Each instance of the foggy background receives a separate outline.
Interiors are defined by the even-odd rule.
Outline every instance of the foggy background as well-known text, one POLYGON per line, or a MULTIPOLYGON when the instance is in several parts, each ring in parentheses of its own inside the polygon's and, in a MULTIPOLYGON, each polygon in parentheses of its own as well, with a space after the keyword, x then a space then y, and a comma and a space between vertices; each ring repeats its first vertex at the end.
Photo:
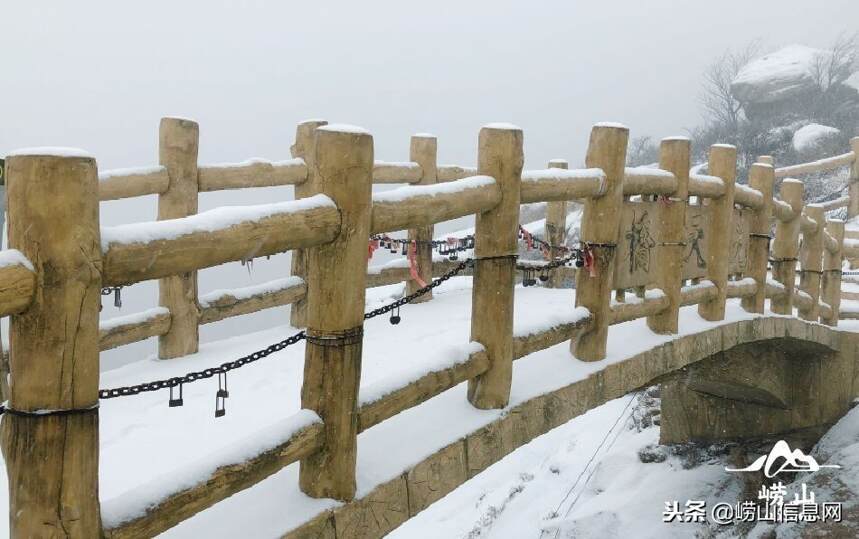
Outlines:
MULTIPOLYGON (((684 133, 700 121, 698 102, 702 72, 724 50, 761 38, 766 50, 794 42, 824 48, 836 34, 859 27, 859 3, 855 0, 723 0, 717 4, 674 0, 617 0, 555 2, 465 1, 400 2, 148 1, 4 1, 0 34, 0 156, 18 147, 51 145, 79 147, 94 153, 101 169, 157 164, 157 126, 161 116, 180 115, 200 122, 200 163, 236 162, 252 157, 288 159, 296 122, 309 117, 364 126, 374 135, 376 159, 407 160, 410 134, 429 131, 439 137, 439 163, 475 165, 478 129, 487 122, 512 122, 524 128, 526 168, 543 168, 550 158, 567 158, 573 166, 581 166, 590 126, 597 121, 621 121, 631 128, 631 136, 650 135, 656 138, 684 133)), ((251 272, 237 263, 200 272, 200 293, 266 281, 288 275, 288 255, 257 260, 251 272)), ((203 341, 270 327, 289 319, 282 308, 201 327, 203 341)), ((260 203, 292 198, 291 187, 201 194, 200 211, 224 204, 260 203)), ((155 219, 155 196, 101 204, 103 225, 155 219)), ((157 304, 155 283, 143 283, 123 291, 124 307, 118 312, 106 297, 103 317, 134 313, 157 304)), ((154 340, 105 353, 105 369, 154 354, 154 340)))

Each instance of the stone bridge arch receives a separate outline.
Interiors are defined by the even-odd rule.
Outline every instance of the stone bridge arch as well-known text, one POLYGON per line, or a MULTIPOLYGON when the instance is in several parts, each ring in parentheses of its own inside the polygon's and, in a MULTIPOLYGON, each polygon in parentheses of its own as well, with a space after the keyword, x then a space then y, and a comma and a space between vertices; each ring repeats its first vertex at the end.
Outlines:
MULTIPOLYGON (((662 409, 660 442, 665 443, 705 441, 737 440, 784 434, 799 430, 824 431, 846 413, 854 397, 855 345, 851 334, 836 331, 820 325, 787 318, 760 320, 757 324, 772 324, 774 331, 747 342, 740 337, 734 345, 723 342, 723 347, 665 376, 662 381, 662 409)), ((752 321, 738 322, 738 330, 752 321)), ((722 331, 732 331, 726 325, 722 331)))

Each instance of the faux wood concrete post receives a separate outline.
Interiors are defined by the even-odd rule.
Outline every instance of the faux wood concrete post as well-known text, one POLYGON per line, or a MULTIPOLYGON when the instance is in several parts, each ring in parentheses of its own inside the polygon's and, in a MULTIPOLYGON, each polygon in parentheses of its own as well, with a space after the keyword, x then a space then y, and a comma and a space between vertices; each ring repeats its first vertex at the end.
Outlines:
MULTIPOLYGON (((563 245, 566 239, 566 225, 567 201, 553 201, 547 203, 546 230, 546 239, 552 246, 559 246, 563 245)), ((551 288, 557 288, 562 285, 564 275, 562 271, 556 270, 550 272, 549 279, 544 286, 551 288)), ((548 168, 564 169, 568 169, 568 161, 557 159, 549 161, 548 168)), ((565 256, 567 254, 558 249, 553 248, 549 251, 551 260, 565 256)))
POLYGON ((586 160, 586 167, 602 169, 606 176, 606 191, 603 196, 585 200, 581 228, 581 241, 592 249, 594 262, 593 275, 586 269, 580 269, 576 275, 576 306, 586 307, 593 317, 589 330, 581 333, 576 340, 571 342, 571 350, 577 359, 588 361, 597 361, 605 358, 611 313, 610 308, 614 269, 623 199, 623 184, 629 132, 628 128, 613 124, 597 124, 591 131, 586 160))
POLYGON ((805 214, 818 225, 814 231, 803 232, 803 236, 800 251, 800 280, 799 289, 812 296, 812 303, 808 309, 800 307, 797 312, 802 319, 807 320, 817 321, 820 313, 819 305, 821 278, 823 264, 823 237, 825 218, 825 213, 823 207, 817 204, 810 204, 805 207, 805 214))
POLYGON ((851 168, 851 173, 848 185, 849 202, 848 209, 848 218, 856 217, 859 213, 859 136, 850 140, 851 149, 854 154, 855 158, 851 168))
POLYGON ((29 309, 10 318, 11 389, 7 412, 2 419, 2 445, 9 481, 9 519, 12 538, 48 537, 101 538, 100 505, 98 495, 98 441, 99 325, 101 258, 97 172, 95 160, 82 154, 50 155, 36 151, 14 155, 8 158, 9 247, 20 250, 35 266, 38 290, 29 309), (69 411, 64 414, 43 413, 58 410, 69 411))
POLYGON ((374 156, 372 135, 351 127, 325 126, 316 130, 314 157, 314 179, 319 191, 333 199, 340 211, 341 227, 339 236, 332 242, 306 250, 307 271, 310 276, 307 288, 307 337, 302 394, 302 407, 317 412, 325 423, 325 443, 323 449, 300 462, 300 488, 310 496, 350 500, 354 497, 356 486, 355 472, 357 445, 357 400, 360 381, 363 321, 365 302, 367 251, 371 213, 371 193, 374 156))
POLYGON ((519 218, 521 173, 524 162, 522 131, 517 127, 493 124, 482 128, 479 135, 478 162, 478 174, 494 177, 502 192, 502 200, 495 208, 477 215, 475 233, 475 262, 472 297, 471 340, 481 343, 486 349, 490 360, 489 370, 468 382, 468 399, 476 407, 482 409, 502 408, 508 404, 512 379, 514 290, 519 218))
POLYGON ((770 165, 762 163, 755 163, 750 170, 749 185, 762 193, 764 205, 753 213, 750 223, 750 234, 748 254, 748 275, 757 281, 757 292, 752 296, 742 297, 741 305, 747 312, 764 313, 766 293, 766 285, 768 270, 773 191, 774 187, 774 168, 770 165))
MULTIPOLYGON (((437 138, 431 135, 419 134, 411 137, 410 146, 410 160, 419 164, 422 170, 421 180, 416 184, 421 185, 428 185, 435 184, 437 180, 437 138)), ((431 243, 434 235, 434 226, 428 226, 408 230, 408 240, 417 241, 416 252, 416 259, 418 274, 425 283, 430 283, 432 279, 432 259, 433 251, 431 243)), ((411 294, 421 288, 420 284, 414 279, 409 279, 406 284, 407 288, 406 294, 411 294)), ((432 299, 432 290, 416 299, 413 303, 428 301, 432 299)))
POLYGON ((660 168, 673 173, 677 181, 677 189, 665 203, 659 205, 659 209, 655 219, 657 243, 654 286, 661 289, 668 300, 668 308, 661 313, 647 318, 648 328, 657 333, 677 333, 683 275, 683 255, 685 248, 685 223, 691 155, 691 142, 687 137, 667 138, 661 141, 659 162, 660 168))
POLYGON ((839 317, 841 297, 841 283, 842 253, 845 224, 843 220, 829 220, 826 224, 826 230, 836 242, 837 248, 836 252, 825 251, 824 255, 821 293, 822 301, 830 306, 832 311, 832 317, 826 317, 821 314, 820 322, 832 326, 837 326, 839 317))
POLYGON ((780 190, 780 199, 791 206, 794 216, 790 221, 784 222, 777 220, 772 250, 772 274, 774 279, 784 287, 784 293, 772 298, 770 305, 772 312, 779 314, 792 314, 795 283, 795 275, 799 245, 799 236, 803 203, 804 185, 798 180, 787 179, 782 182, 780 190))
MULTIPOLYGON (((169 188, 158 197, 158 220, 181 218, 196 214, 198 209, 198 169, 199 125, 194 121, 177 118, 163 118, 160 123, 159 136, 159 163, 166 168, 169 176, 169 188)), ((159 338, 159 359, 174 358, 196 353, 199 345, 199 316, 197 275, 195 271, 159 280, 159 305, 170 310, 172 320, 170 330, 159 338)))
POLYGON ((707 278, 717 286, 717 294, 712 300, 700 303, 698 307, 698 314, 707 321, 718 321, 724 319, 730 261, 729 252, 733 237, 734 198, 737 160, 737 151, 735 146, 718 144, 711 146, 708 167, 711 175, 721 178, 725 186, 725 194, 717 199, 707 199, 708 204, 711 208, 706 232, 707 250, 707 278))
MULTIPOLYGON (((308 120, 298 124, 296 131, 295 143, 291 148, 291 154, 293 158, 302 158, 305 162, 307 170, 307 177, 305 181, 294 186, 294 199, 306 198, 318 193, 313 180, 314 169, 313 164, 314 156, 312 151, 317 128, 325 125, 329 122, 322 120, 308 120)), ((305 297, 292 304, 290 310, 290 323, 293 327, 300 328, 306 327, 307 321, 307 295, 305 297)), ((304 249, 297 249, 291 252, 291 275, 300 277, 307 282, 308 276, 306 269, 306 254, 304 249)))
MULTIPOLYGON (((0 399, 4 400, 8 400, 9 395, 8 378, 9 370, 8 359, 4 351, 2 339, 0 337, 0 399)), ((3 159, 0 159, 0 237, 2 237, 2 233, 5 229, 6 198, 5 175, 5 163, 3 159)))

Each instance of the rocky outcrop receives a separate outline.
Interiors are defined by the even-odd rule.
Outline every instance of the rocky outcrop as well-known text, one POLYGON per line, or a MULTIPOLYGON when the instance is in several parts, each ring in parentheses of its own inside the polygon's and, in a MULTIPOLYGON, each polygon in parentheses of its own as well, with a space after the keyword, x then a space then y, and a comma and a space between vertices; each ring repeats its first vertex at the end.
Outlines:
POLYGON ((794 133, 792 141, 793 148, 799 155, 810 154, 814 155, 822 149, 842 132, 838 128, 813 123, 805 126, 799 129, 794 133))
POLYGON ((743 103, 762 104, 781 102, 803 97, 813 90, 815 85, 812 70, 815 62, 825 51, 800 45, 791 45, 752 61, 741 69, 732 82, 731 90, 736 98, 743 103))
MULTIPOLYGON (((821 102, 821 90, 817 79, 826 78, 826 74, 816 75, 821 69, 826 70, 825 65, 831 52, 801 45, 791 45, 752 61, 742 68, 732 82, 731 90, 735 98, 741 102, 746 116, 752 120, 763 120, 775 125, 785 125, 789 122, 811 118, 821 112, 815 110, 821 102), (822 61, 823 67, 818 68, 822 61)), ((826 90, 827 97, 824 101, 838 105, 827 113, 831 116, 851 116, 859 109, 859 74, 855 74, 846 80, 835 83, 826 90)))

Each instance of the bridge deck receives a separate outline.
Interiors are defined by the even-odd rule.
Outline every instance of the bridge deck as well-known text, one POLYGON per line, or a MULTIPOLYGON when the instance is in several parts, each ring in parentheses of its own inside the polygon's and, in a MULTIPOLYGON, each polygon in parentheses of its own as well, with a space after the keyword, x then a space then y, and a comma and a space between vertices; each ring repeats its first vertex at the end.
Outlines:
MULTIPOLYGON (((169 409, 164 391, 104 402, 101 408, 100 492, 106 526, 126 515, 141 510, 167 487, 199 477, 201 470, 211 470, 225 453, 251 452, 278 428, 278 422, 298 411, 304 349, 301 343, 230 375, 226 417, 213 419, 216 380, 198 382, 184 389, 185 407, 169 409)), ((462 348, 468 343, 470 316, 470 277, 453 279, 439 288, 433 301, 403 308, 401 325, 392 327, 385 316, 366 323, 361 399, 425 373, 433 366, 463 355, 462 348)), ((467 404, 463 385, 362 433, 359 438, 358 489, 359 497, 453 441, 497 419, 503 411, 479 411, 467 404)), ((166 537, 211 537, 214 530, 222 537, 240 536, 253 530, 255 536, 277 535, 338 504, 331 500, 312 500, 298 490, 296 463, 257 485, 201 513, 166 533, 166 537)), ((511 406, 583 379, 591 373, 672 339, 649 332, 643 319, 613 327, 606 360, 589 364, 571 358, 566 343, 533 354, 514 363, 511 406)), ((100 387, 112 387, 173 376, 219 364, 286 337, 296 330, 286 326, 204 345, 200 353, 177 361, 140 361, 103 374, 100 387)), ((560 313, 571 311, 574 300, 573 291, 518 287, 516 291, 516 333, 551 325, 560 313)), ((711 323, 699 318, 694 307, 681 309, 681 334, 689 334, 741 319, 754 318, 730 300, 725 322, 711 323)), ((367 308, 388 300, 397 287, 370 290, 367 308)), ((859 321, 841 321, 841 330, 859 331, 859 321)), ((6 498, 8 490, 0 486, 0 497, 6 498)), ((6 499, 0 499, 0 508, 8 507, 6 499)), ((6 473, 0 473, 0 481, 6 482, 6 473)))

